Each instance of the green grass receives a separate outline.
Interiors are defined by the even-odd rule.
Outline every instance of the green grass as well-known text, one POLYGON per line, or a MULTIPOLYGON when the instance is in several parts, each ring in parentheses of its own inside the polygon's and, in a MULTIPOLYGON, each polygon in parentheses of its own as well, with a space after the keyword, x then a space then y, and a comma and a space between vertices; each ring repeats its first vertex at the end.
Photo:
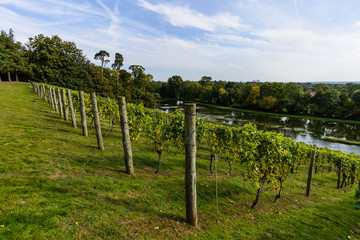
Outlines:
MULTIPOLYGON (((273 203, 276 192, 267 185, 256 209, 251 211, 249 207, 255 196, 256 188, 250 183, 244 183, 240 175, 244 168, 237 163, 233 163, 233 174, 227 175, 228 163, 218 162, 219 213, 216 212, 215 193, 215 177, 208 172, 209 156, 206 146, 200 146, 197 161, 197 179, 199 230, 185 224, 184 157, 181 153, 175 156, 176 148, 166 155, 160 173, 153 177, 157 164, 157 157, 150 144, 144 138, 142 143, 133 144, 134 161, 136 176, 125 175, 124 159, 120 132, 117 127, 104 140, 105 151, 98 150, 94 130, 90 130, 90 137, 81 136, 81 128, 73 129, 70 122, 66 122, 39 97, 32 90, 29 84, 1 82, 0 88, 0 239, 198 239, 345 239, 349 236, 353 239, 360 238, 360 212, 353 207, 355 186, 349 186, 340 190, 336 189, 336 173, 315 173, 310 198, 305 198, 306 168, 301 166, 298 173, 291 176, 290 181, 286 181, 282 198, 273 203)), ((108 125, 104 121, 103 130, 104 134, 108 125)))
POLYGON ((360 121, 352 120, 341 119, 331 118, 327 118, 315 117, 303 115, 297 115, 280 113, 276 113, 259 111, 250 110, 242 109, 234 107, 230 107, 222 106, 211 104, 200 102, 196 102, 197 104, 209 107, 220 109, 235 111, 240 112, 244 112, 254 114, 266 115, 271 116, 285 117, 301 119, 307 119, 312 120, 323 121, 338 122, 343 123, 360 124, 360 121))
POLYGON ((325 136, 323 136, 322 139, 329 140, 327 141, 342 143, 352 145, 359 145, 360 147, 360 142, 356 141, 352 141, 344 139, 337 138, 325 136))

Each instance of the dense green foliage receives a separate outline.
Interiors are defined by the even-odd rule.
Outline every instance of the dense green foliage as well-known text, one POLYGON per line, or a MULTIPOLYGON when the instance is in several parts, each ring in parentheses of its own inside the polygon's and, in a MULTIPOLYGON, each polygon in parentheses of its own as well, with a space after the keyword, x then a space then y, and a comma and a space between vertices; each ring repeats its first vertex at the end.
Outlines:
POLYGON ((285 113, 338 118, 360 120, 360 84, 353 84, 353 83, 334 85, 326 84, 310 84, 267 82, 262 83, 257 81, 244 83, 221 81, 212 81, 211 77, 204 76, 199 82, 183 81, 180 76, 173 76, 166 82, 160 82, 154 83, 154 90, 161 95, 162 98, 174 98, 184 100, 198 101, 226 106, 232 106, 252 110, 257 110, 281 113, 285 113))
POLYGON ((14 74, 17 78, 19 73, 21 81, 31 81, 44 83, 72 89, 81 90, 88 92, 95 92, 101 96, 115 98, 119 96, 125 96, 129 102, 142 103, 148 107, 154 107, 156 103, 154 94, 150 90, 150 84, 153 80, 152 75, 145 73, 145 68, 138 65, 134 65, 130 66, 130 72, 122 69, 124 59, 120 53, 116 53, 114 62, 111 68, 107 68, 106 64, 111 62, 105 58, 111 56, 107 51, 102 50, 95 54, 94 59, 101 61, 101 66, 97 66, 89 61, 83 53, 81 49, 77 48, 75 43, 68 41, 63 41, 60 37, 56 35, 49 37, 40 34, 34 37, 30 37, 27 44, 23 45, 19 42, 15 42, 13 30, 10 30, 8 34, 2 30, 0 38, 0 77, 4 80, 14 74))
POLYGON ((181 76, 175 75, 169 78, 167 82, 154 82, 152 75, 145 72, 145 67, 138 65, 131 65, 128 71, 120 68, 124 65, 124 57, 119 53, 115 53, 115 58, 113 63, 106 67, 110 60, 106 59, 112 55, 105 50, 100 50, 93 58, 101 61, 100 67, 91 63, 75 43, 63 40, 58 36, 47 37, 41 34, 29 38, 29 42, 24 45, 15 41, 13 32, 10 28, 9 33, 2 31, 0 38, 0 76, 2 80, 9 79, 13 75, 23 81, 29 80, 88 92, 96 91, 100 96, 114 98, 121 96, 126 96, 128 102, 142 103, 147 107, 155 107, 157 98, 173 98, 185 100, 198 101, 227 106, 232 106, 247 109, 274 112, 347 119, 360 120, 360 84, 342 84, 338 85, 320 84, 305 84, 269 82, 262 83, 258 81, 243 83, 224 81, 212 81, 212 77, 206 76, 202 77, 198 82, 184 81, 181 76))
POLYGON ((27 65, 27 60, 24 49, 20 42, 16 42, 14 38, 14 33, 11 28, 8 33, 1 31, 0 38, 0 76, 2 80, 13 81, 15 80, 18 81, 18 76, 20 73, 20 77, 27 79, 29 73, 29 69, 27 65), (15 74, 15 78, 10 75, 15 74))

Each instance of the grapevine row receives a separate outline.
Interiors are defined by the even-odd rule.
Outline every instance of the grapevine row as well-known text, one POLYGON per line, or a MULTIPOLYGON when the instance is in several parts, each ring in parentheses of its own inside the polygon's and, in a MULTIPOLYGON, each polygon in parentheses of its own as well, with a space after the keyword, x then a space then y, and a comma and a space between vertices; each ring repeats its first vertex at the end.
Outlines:
MULTIPOLYGON (((256 206, 265 183, 279 191, 275 199, 280 198, 283 183, 292 172, 300 165, 308 164, 313 151, 316 151, 315 171, 322 167, 329 166, 329 172, 334 165, 338 172, 338 189, 348 182, 353 184, 359 173, 360 156, 355 154, 347 154, 337 151, 305 144, 285 137, 281 134, 272 132, 258 130, 255 125, 249 124, 239 127, 226 126, 207 122, 198 118, 196 122, 196 134, 197 146, 204 144, 209 146, 210 158, 210 172, 212 161, 218 159, 228 162, 230 167, 232 163, 244 164, 247 170, 243 175, 244 180, 253 182, 257 187, 257 195, 252 207, 256 206)), ((175 146, 178 151, 183 152, 186 140, 185 138, 184 115, 177 111, 168 113, 146 108, 142 105, 127 103, 128 124, 132 141, 148 140, 152 145, 154 150, 158 155, 158 166, 156 172, 160 170, 163 156, 169 151, 171 146, 175 146)), ((98 98, 99 114, 101 119, 108 120, 111 127, 120 124, 118 102, 109 98, 98 98)), ((93 119, 91 108, 90 94, 84 94, 87 118, 93 119)), ((76 112, 80 110, 79 96, 77 92, 71 90, 71 94, 76 112)))

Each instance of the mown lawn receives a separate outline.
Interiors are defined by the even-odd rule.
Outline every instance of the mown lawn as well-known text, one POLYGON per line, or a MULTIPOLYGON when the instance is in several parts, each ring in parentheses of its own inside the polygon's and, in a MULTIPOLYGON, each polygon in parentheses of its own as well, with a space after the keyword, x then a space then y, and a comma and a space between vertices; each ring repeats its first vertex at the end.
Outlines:
MULTIPOLYGON (((33 92, 29 84, 0 82, 0 239, 196 239, 335 239, 360 238, 360 212, 353 207, 355 186, 349 186, 340 190, 336 189, 336 174, 325 171, 315 174, 310 198, 305 198, 306 173, 307 169, 302 167, 286 181, 283 196, 274 204, 275 191, 267 186, 256 209, 252 211, 249 207, 254 199, 256 191, 255 186, 241 178, 243 167, 234 162, 232 174, 228 175, 228 164, 223 162, 218 163, 219 213, 216 211, 214 174, 209 174, 209 156, 206 146, 200 146, 197 162, 198 178, 197 178, 199 230, 185 224, 184 156, 173 149, 165 157, 159 175, 153 175, 157 165, 157 156, 150 143, 143 139, 141 143, 133 144, 134 161, 136 176, 125 175, 124 157, 121 142, 121 133, 117 127, 104 138, 105 151, 98 150, 94 130, 90 130, 90 137, 81 136, 81 128, 73 129, 70 122, 66 122, 45 102, 33 92)), ((107 130, 107 124, 103 122, 103 135, 107 130)))

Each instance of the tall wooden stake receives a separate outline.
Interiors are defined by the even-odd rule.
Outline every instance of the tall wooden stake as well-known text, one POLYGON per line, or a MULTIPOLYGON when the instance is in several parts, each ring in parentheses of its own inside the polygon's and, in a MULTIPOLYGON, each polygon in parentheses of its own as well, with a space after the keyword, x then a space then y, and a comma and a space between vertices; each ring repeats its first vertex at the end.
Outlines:
POLYGON ((125 159, 126 172, 129 174, 133 175, 134 173, 133 160, 132 155, 132 151, 130 139, 130 138, 127 115, 126 102, 125 97, 120 97, 118 102, 119 106, 120 117, 121 121, 122 137, 124 151, 125 159))
POLYGON ((71 94, 71 90, 69 89, 67 89, 68 103, 70 111, 71 118, 73 127, 76 128, 76 120, 75 113, 72 100, 71 94))
POLYGON ((312 177, 313 171, 314 162, 316 154, 316 152, 314 149, 312 152, 312 155, 309 167, 307 183, 306 194, 307 197, 309 197, 311 184, 312 177))
POLYGON ((95 92, 93 92, 92 94, 91 92, 92 109, 94 118, 94 122, 95 126, 97 140, 98 144, 98 148, 101 150, 104 150, 103 141, 101 130, 99 114, 98 115, 97 101, 95 92))
POLYGON ((337 189, 341 188, 340 187, 341 179, 342 169, 341 162, 338 168, 338 174, 337 185, 337 189))
POLYGON ((186 214, 186 221, 191 225, 198 227, 197 203, 196 184, 196 115, 196 104, 190 103, 185 103, 185 165, 185 180, 186 214))
POLYGON ((43 98, 46 103, 47 101, 47 99, 45 90, 45 86, 43 85, 42 84, 43 98))
POLYGON ((216 187, 215 185, 216 191, 216 204, 217 214, 219 213, 218 200, 218 189, 217 174, 217 165, 218 155, 219 154, 215 153, 215 160, 214 158, 215 162, 215 183, 216 187))
POLYGON ((87 124, 86 119, 85 102, 84 97, 84 93, 83 91, 79 91, 80 108, 81 119, 83 134, 84 136, 88 136, 87 124))
POLYGON ((64 117, 63 111, 64 107, 63 109, 63 103, 61 95, 61 91, 58 87, 57 92, 59 103, 60 116, 63 117, 64 117))
POLYGON ((59 112, 58 103, 58 101, 56 93, 56 89, 54 88, 52 88, 52 94, 54 101, 55 109, 58 113, 59 112))
POLYGON ((51 93, 51 89, 48 85, 47 89, 48 95, 48 102, 53 109, 53 105, 51 93))
POLYGON ((62 95, 63 112, 64 116, 64 120, 68 121, 68 110, 66 106, 66 100, 65 89, 61 89, 62 95))

